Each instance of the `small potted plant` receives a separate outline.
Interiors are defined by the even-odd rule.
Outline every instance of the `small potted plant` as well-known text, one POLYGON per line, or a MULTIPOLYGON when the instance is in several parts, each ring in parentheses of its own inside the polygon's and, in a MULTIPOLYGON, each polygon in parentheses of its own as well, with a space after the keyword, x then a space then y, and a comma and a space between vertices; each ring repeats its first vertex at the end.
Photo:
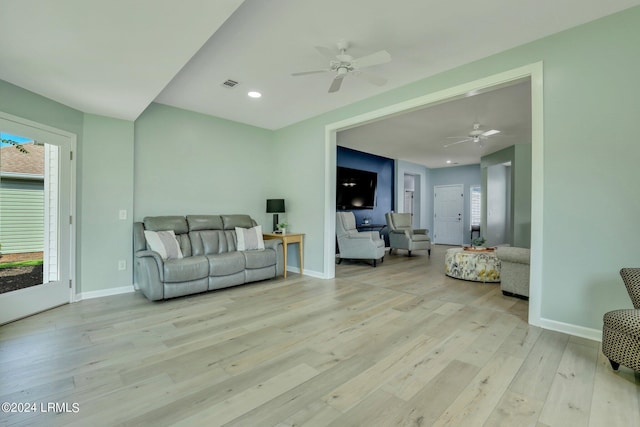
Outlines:
POLYGON ((278 231, 282 234, 286 234, 286 227, 289 225, 285 222, 282 222, 277 224, 278 228, 278 231))
POLYGON ((475 248, 480 248, 484 247, 486 240, 484 237, 480 236, 481 237, 474 238, 471 242, 472 247, 475 248))

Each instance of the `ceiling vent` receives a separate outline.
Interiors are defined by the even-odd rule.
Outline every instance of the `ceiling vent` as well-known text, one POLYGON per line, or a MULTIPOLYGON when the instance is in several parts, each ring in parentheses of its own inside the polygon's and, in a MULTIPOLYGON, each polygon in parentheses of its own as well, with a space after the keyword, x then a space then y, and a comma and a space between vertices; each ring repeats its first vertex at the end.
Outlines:
POLYGON ((239 84, 237 81, 230 79, 228 79, 222 83, 222 86, 229 88, 232 88, 239 84))

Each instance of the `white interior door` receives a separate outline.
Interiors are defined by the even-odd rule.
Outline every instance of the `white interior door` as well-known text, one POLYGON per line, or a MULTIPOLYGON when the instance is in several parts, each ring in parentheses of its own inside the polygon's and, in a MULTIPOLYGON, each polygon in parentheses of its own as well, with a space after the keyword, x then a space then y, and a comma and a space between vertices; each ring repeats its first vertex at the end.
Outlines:
POLYGON ((462 184, 456 185, 434 186, 434 243, 456 245, 462 245, 463 240, 464 208, 464 188, 462 184))
MULTIPOLYGON (((7 273, 0 273, 0 325, 72 301, 73 294, 74 236, 75 177, 72 156, 76 141, 74 135, 0 112, 0 131, 5 139, 18 140, 28 153, 26 154, 7 144, 2 145, 6 164, 12 157, 14 166, 10 168, 0 168, 0 213, 0 234, 3 238, 0 263, 7 265, 3 260, 20 258, 20 254, 42 253, 42 274, 33 281, 21 283, 22 278, 29 276, 32 280, 35 273, 27 273, 13 266, 15 274, 10 286, 1 287, 9 282, 7 273), (12 197, 19 192, 25 197, 12 197)), ((0 156, 0 165, 4 159, 0 156)))

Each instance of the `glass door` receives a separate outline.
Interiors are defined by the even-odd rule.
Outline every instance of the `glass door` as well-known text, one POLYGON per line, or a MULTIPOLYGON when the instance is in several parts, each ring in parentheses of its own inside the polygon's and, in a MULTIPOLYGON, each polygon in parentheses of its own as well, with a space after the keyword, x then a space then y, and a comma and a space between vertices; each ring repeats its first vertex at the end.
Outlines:
POLYGON ((73 227, 73 182, 72 151, 75 140, 74 136, 0 113, 0 229, 0 325, 71 301, 74 292, 72 279, 73 251, 72 239, 73 227))

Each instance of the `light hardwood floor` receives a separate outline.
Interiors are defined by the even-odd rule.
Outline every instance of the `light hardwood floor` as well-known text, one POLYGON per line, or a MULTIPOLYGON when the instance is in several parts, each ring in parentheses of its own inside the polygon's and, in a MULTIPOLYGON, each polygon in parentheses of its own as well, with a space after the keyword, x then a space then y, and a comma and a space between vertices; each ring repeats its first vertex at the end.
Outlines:
POLYGON ((418 251, 413 257, 390 255, 376 269, 363 263, 341 263, 335 280, 321 280, 298 275, 152 304, 138 293, 81 301, 0 327, 0 402, 48 404, 55 403, 77 404, 79 412, 10 414, 0 412, 0 425, 87 426, 130 425, 239 426, 549 426, 640 426, 640 378, 624 366, 614 373, 595 342, 527 325, 527 302, 501 295, 499 285, 460 281, 444 276, 444 246, 435 246, 431 258, 418 251))

